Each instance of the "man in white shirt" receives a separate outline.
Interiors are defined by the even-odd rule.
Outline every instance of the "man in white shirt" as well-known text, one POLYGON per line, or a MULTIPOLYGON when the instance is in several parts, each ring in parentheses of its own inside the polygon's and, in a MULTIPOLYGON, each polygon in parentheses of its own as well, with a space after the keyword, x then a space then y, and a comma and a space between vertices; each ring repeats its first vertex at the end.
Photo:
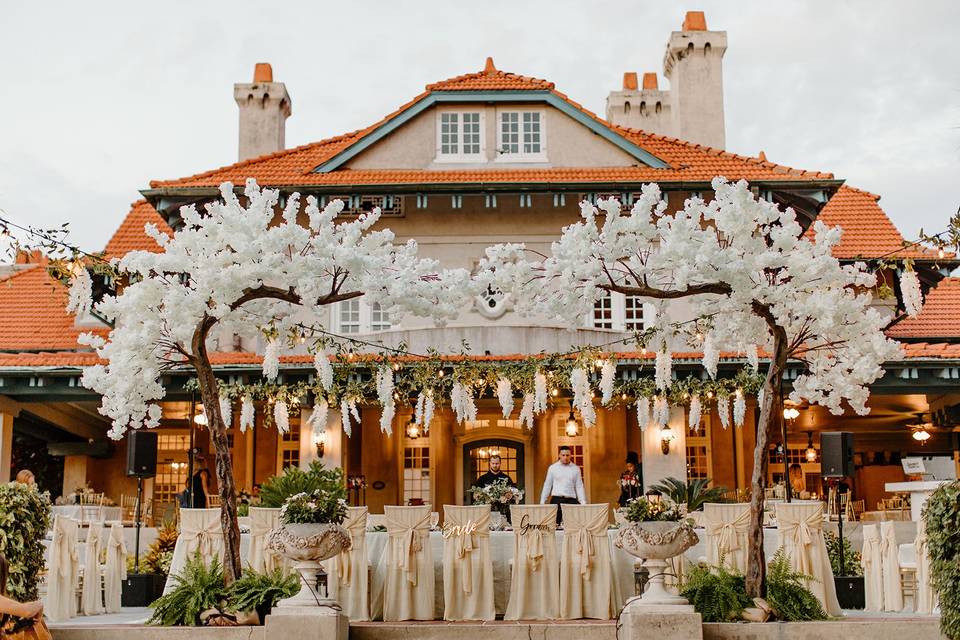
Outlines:
MULTIPOLYGON (((586 504, 584 487, 580 470, 578 466, 572 462, 572 455, 570 447, 564 445, 560 447, 558 461, 549 466, 541 494, 541 505, 549 503, 558 505, 567 504, 586 504)), ((562 524, 562 507, 558 506, 557 517, 557 525, 562 524)))

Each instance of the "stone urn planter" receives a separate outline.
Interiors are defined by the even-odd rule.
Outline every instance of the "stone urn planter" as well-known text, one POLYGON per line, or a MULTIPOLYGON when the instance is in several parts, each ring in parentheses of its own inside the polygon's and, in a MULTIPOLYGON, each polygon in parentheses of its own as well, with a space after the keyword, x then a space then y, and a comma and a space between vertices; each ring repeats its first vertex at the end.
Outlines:
POLYGON ((269 532, 267 540, 267 548, 278 553, 292 562, 294 568, 300 576, 302 585, 300 592, 292 597, 279 601, 276 607, 336 607, 336 601, 328 597, 327 593, 317 593, 317 575, 322 572, 322 562, 351 547, 351 539, 349 533, 340 525, 332 523, 309 523, 307 524, 285 524, 269 532))
POLYGON ((683 597, 673 595, 664 589, 664 577, 668 559, 681 555, 700 540, 687 520, 679 521, 658 521, 628 522, 621 526, 613 544, 618 547, 643 560, 643 564, 648 570, 650 576, 647 589, 642 596, 636 596, 627 601, 627 608, 633 603, 643 606, 649 605, 653 608, 688 605, 688 601, 683 597))

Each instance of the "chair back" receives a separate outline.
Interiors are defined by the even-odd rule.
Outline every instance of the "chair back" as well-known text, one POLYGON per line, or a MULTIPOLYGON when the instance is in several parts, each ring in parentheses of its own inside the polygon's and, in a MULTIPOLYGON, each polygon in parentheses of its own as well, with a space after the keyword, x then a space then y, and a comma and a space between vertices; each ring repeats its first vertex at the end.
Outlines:
POLYGON ((423 556, 425 549, 429 550, 430 514, 429 506, 425 505, 417 506, 385 506, 384 519, 391 545, 391 549, 394 563, 403 570, 406 577, 412 584, 416 584, 417 577, 417 558, 423 556))
POLYGON ((122 585, 127 576, 126 567, 126 561, 127 551, 124 538, 124 530, 122 524, 115 523, 110 526, 106 541, 106 561, 104 565, 104 600, 106 613, 115 613, 120 611, 121 605, 122 585))
POLYGON ((489 504, 468 506, 443 505, 444 519, 443 531, 444 545, 443 575, 444 579, 444 620, 493 620, 495 616, 493 593, 493 570, 489 547, 491 508, 489 504))
POLYGON ((282 560, 279 554, 267 548, 267 537, 270 532, 279 526, 279 508, 249 507, 250 527, 250 544, 249 561, 251 568, 255 571, 263 573, 271 571, 282 564, 282 560))
POLYGON ((386 554, 387 571, 384 587, 383 621, 420 620, 432 620, 434 616, 434 583, 433 556, 429 538, 431 514, 429 505, 412 506, 385 506, 383 515, 388 537, 388 546, 386 554))
POLYGON ((102 522, 91 522, 87 529, 84 547, 83 574, 81 601, 81 609, 86 616, 102 614, 104 610, 102 598, 101 566, 99 560, 101 551, 105 548, 105 541, 103 537, 104 530, 102 522))
POLYGON ((748 539, 751 516, 750 505, 746 503, 734 503, 728 504, 706 503, 704 507, 703 518, 706 537, 706 559, 708 564, 715 565, 723 564, 742 573, 746 573, 748 539))
POLYGON ((791 568, 807 576, 812 576, 813 580, 806 581, 805 585, 821 602, 829 615, 840 615, 841 611, 837 599, 832 570, 823 533, 823 509, 821 504, 816 502, 795 502, 793 503, 779 503, 775 505, 780 543, 789 558, 791 568))
POLYGON ((184 540, 186 556, 190 560, 198 550, 201 557, 205 563, 210 563, 215 556, 223 561, 224 544, 220 518, 220 509, 180 509, 180 535, 184 540))
POLYGON ((79 555, 79 521, 58 514, 54 519, 52 532, 53 538, 49 550, 47 578, 47 591, 44 609, 45 615, 52 621, 61 621, 77 616, 77 603, 76 590, 78 586, 80 566, 79 555))
POLYGON ((557 505, 511 505, 511 519, 514 526, 514 550, 510 594, 504 620, 532 620, 555 619, 559 616, 559 557, 556 540, 556 527, 557 505))
POLYGON ((612 583, 610 550, 607 532, 609 517, 609 504, 561 504, 564 531, 560 562, 560 617, 567 619, 589 618, 608 619, 612 614, 612 583))
POLYGON ((351 548, 324 562, 325 569, 332 577, 329 583, 331 588, 331 597, 336 599, 341 607, 343 614, 353 621, 365 621, 370 619, 369 606, 368 562, 366 546, 366 534, 368 510, 365 506, 347 507, 347 513, 342 525, 351 537, 351 548))
POLYGON ((220 495, 215 495, 211 494, 206 496, 206 502, 207 508, 217 508, 221 507, 221 499, 220 495))

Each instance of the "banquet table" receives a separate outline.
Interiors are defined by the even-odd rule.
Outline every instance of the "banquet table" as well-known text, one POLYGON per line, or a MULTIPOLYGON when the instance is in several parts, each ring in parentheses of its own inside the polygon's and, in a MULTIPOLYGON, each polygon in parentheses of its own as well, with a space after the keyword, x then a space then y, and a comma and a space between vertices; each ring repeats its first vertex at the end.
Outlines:
POLYGON ((54 516, 58 515, 73 518, 83 523, 96 522, 119 521, 122 519, 122 508, 118 506, 108 506, 70 504, 66 505, 53 505, 51 508, 51 515, 54 516))

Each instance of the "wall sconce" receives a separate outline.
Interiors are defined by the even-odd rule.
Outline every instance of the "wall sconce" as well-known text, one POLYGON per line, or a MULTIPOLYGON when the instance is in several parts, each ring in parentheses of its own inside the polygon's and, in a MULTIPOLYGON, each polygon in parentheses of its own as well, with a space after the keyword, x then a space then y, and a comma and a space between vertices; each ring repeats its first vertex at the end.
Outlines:
POLYGON ((660 433, 661 443, 661 450, 664 455, 668 455, 670 451, 670 444, 672 440, 674 440, 675 436, 669 425, 664 425, 661 429, 660 433))
POLYGON ((565 432, 568 437, 575 437, 579 435, 579 425, 574 414, 573 406, 571 400, 571 406, 565 426, 565 432))
POLYGON ((317 458, 323 458, 325 453, 326 443, 326 432, 322 432, 314 434, 313 439, 316 448, 316 452, 317 458))
POLYGON ((412 419, 406 428, 406 434, 409 439, 416 439, 420 437, 421 433, 419 425, 414 421, 412 419))
POLYGON ((788 420, 792 421, 798 418, 800 414, 799 410, 794 407, 787 407, 783 409, 783 417, 788 420))

